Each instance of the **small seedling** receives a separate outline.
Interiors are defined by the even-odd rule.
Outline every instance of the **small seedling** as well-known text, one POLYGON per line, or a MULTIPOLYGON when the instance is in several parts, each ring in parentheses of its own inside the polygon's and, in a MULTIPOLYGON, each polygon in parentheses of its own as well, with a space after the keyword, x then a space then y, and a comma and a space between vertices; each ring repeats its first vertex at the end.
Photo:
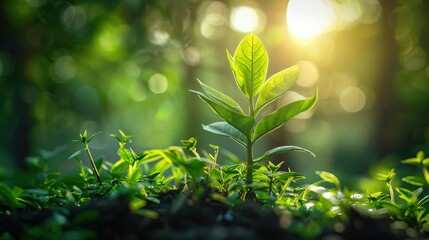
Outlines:
POLYGON ((395 169, 392 169, 388 172, 390 173, 385 174, 379 173, 378 176, 378 180, 380 180, 384 182, 386 182, 386 186, 388 187, 391 200, 391 203, 395 204, 395 199, 394 192, 392 184, 393 178, 395 177, 396 173, 395 174, 395 169))
POLYGON ((87 130, 86 130, 81 134, 80 135, 80 140, 72 140, 76 142, 81 142, 84 144, 84 148, 77 151, 70 156, 69 159, 77 157, 82 151, 85 151, 87 154, 94 172, 100 185, 103 185, 100 175, 96 166, 89 147, 89 143, 98 133, 94 134, 88 138, 87 135, 87 130))
POLYGON ((286 122, 295 116, 312 108, 318 97, 317 90, 313 97, 293 102, 281 107, 257 120, 258 115, 265 106, 279 98, 297 81, 299 68, 296 65, 276 73, 265 81, 268 65, 268 56, 264 45, 256 35, 250 34, 243 39, 238 46, 233 57, 227 50, 227 55, 231 70, 235 78, 236 83, 247 99, 247 112, 243 111, 241 107, 235 100, 223 93, 199 81, 204 93, 192 90, 190 91, 196 94, 206 103, 225 121, 221 122, 216 122, 202 127, 209 132, 229 137, 241 145, 246 149, 246 185, 251 187, 253 182, 253 166, 254 162, 262 161, 278 154, 291 151, 297 151, 309 153, 314 156, 314 154, 308 150, 300 147, 292 146, 283 146, 272 149, 268 151, 262 156, 258 158, 253 158, 253 145, 262 137, 280 127, 286 122))
MULTIPOLYGON (((429 158, 425 158, 424 152, 423 151, 419 151, 416 157, 403 160, 402 163, 407 164, 415 165, 421 168, 423 173, 424 179, 425 179, 427 184, 429 184, 429 158)), ((408 177, 404 178, 405 181, 409 180, 408 181, 415 184, 416 185, 423 186, 424 183, 414 176, 408 177)))

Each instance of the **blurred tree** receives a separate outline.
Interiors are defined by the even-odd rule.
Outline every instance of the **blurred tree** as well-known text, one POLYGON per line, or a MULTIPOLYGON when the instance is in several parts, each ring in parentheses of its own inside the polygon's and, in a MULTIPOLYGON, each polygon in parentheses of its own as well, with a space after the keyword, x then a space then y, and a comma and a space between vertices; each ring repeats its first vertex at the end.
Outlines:
MULTIPOLYGON (((0 139, 0 157, 4 159, 13 156, 17 159, 24 159, 29 153, 30 144, 29 139, 29 133, 33 125, 30 113, 30 105, 22 100, 22 90, 29 84, 29 80, 25 77, 24 62, 28 49, 22 40, 22 34, 6 16, 7 10, 5 4, 0 4, 0 31, 3 35, 0 39, 0 110, 1 117, 0 122, 2 136, 0 139)), ((23 166, 23 161, 18 161, 16 165, 23 166)))
POLYGON ((429 68, 427 55, 429 48, 429 35, 427 30, 429 23, 426 12, 429 7, 429 1, 415 0, 417 1, 398 1, 397 4, 391 1, 382 1, 384 13, 383 18, 384 43, 385 48, 383 60, 385 64, 384 73, 380 78, 377 91, 377 99, 378 145, 379 155, 382 157, 392 153, 398 154, 401 159, 414 154, 421 149, 429 150, 429 95, 429 68))
MULTIPOLYGON (((23 166, 25 156, 35 154, 39 148, 52 149, 69 144, 79 131, 87 129, 91 132, 104 131, 93 142, 94 154, 108 154, 117 144, 106 135, 121 129, 134 137, 137 152, 142 148, 162 148, 192 136, 197 136, 203 149, 211 142, 239 154, 244 151, 230 148, 230 140, 204 133, 199 126, 218 120, 187 89, 197 89, 196 77, 232 95, 241 95, 235 85, 226 58, 225 49, 234 52, 238 42, 248 31, 257 33, 266 46, 270 56, 269 75, 295 64, 300 64, 302 75, 312 79, 302 79, 282 102, 287 102, 301 93, 308 96, 319 86, 321 97, 314 113, 288 123, 284 129, 255 146, 291 144, 301 145, 315 150, 320 160, 309 168, 306 159, 302 167, 310 170, 328 164, 341 168, 365 169, 371 163, 360 159, 378 159, 392 152, 408 156, 414 154, 416 148, 427 148, 429 136, 428 120, 429 92, 427 55, 429 38, 426 30, 429 21, 424 12, 429 6, 427 1, 380 1, 374 0, 322 1, 318 3, 331 3, 338 22, 331 30, 314 39, 313 43, 295 39, 286 29, 285 16, 288 0, 263 3, 257 1, 143 0, 99 1, 6 0, 0 2, 1 26, 0 31, 4 34, 0 41, 0 131, 3 135, 0 141, 0 157, 2 162, 23 166), (358 109, 347 108, 357 103, 356 96, 364 96, 358 109)), ((109 157, 116 157, 114 150, 109 157)))

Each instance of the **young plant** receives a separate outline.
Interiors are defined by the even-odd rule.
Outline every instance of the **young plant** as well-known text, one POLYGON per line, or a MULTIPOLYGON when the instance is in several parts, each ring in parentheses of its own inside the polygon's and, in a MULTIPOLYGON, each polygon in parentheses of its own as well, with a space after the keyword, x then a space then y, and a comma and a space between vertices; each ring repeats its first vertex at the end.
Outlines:
POLYGON ((429 184, 429 158, 425 158, 424 152, 423 151, 419 151, 416 157, 403 160, 403 161, 400 162, 406 164, 415 165, 421 168, 422 170, 425 181, 420 179, 420 177, 414 176, 408 176, 403 178, 404 181, 414 185, 420 186, 424 186, 425 184, 429 184))
MULTIPOLYGON (((268 166, 254 165, 258 167, 254 173, 254 178, 260 186, 258 199, 259 198, 276 201, 282 199, 286 192, 289 186, 293 180, 303 179, 305 177, 293 172, 289 171, 285 172, 280 170, 281 166, 284 162, 283 161, 277 164, 275 164, 268 160, 268 166)), ((254 189, 255 192, 258 192, 258 189, 254 189)))
POLYGON ((93 158, 89 147, 89 143, 98 133, 95 134, 88 138, 87 135, 87 130, 86 130, 81 134, 80 135, 80 140, 72 140, 76 142, 81 142, 84 144, 84 148, 77 151, 70 156, 69 159, 77 157, 82 151, 85 151, 87 154, 91 164, 93 171, 95 174, 97 178, 97 179, 101 186, 103 185, 101 178, 93 158))
POLYGON ((394 192, 392 184, 393 178, 395 177, 396 173, 395 174, 395 169, 392 169, 388 172, 390 173, 385 174, 379 173, 378 176, 378 180, 380 180, 387 183, 386 184, 386 185, 389 190, 390 197, 391 199, 391 203, 393 204, 395 203, 395 199, 394 192))
POLYGON ((231 70, 235 78, 236 83, 247 99, 247 107, 248 111, 243 111, 241 107, 235 100, 223 93, 199 81, 204 93, 192 90, 191 91, 197 95, 215 111, 224 121, 218 122, 203 126, 204 130, 217 134, 229 137, 241 145, 246 149, 246 185, 251 186, 253 182, 253 166, 254 162, 262 161, 278 154, 291 151, 297 151, 309 153, 314 156, 312 152, 303 148, 295 146, 283 146, 272 149, 268 151, 262 156, 255 159, 253 155, 253 146, 260 138, 280 127, 286 122, 298 114, 308 110, 314 105, 318 97, 317 90, 313 97, 293 102, 281 107, 257 120, 259 114, 263 108, 280 97, 297 81, 299 68, 297 66, 293 66, 277 73, 266 80, 268 64, 268 56, 264 45, 256 35, 250 34, 243 39, 238 46, 233 57, 227 50, 227 55, 231 70))
POLYGON ((118 140, 119 146, 118 151, 117 149, 117 154, 120 158, 116 163, 112 165, 110 172, 114 177, 119 177, 125 172, 127 173, 126 178, 126 182, 131 185, 135 185, 139 181, 142 176, 143 172, 139 166, 139 162, 143 157, 143 155, 136 154, 131 148, 125 148, 125 144, 132 142, 131 140, 132 136, 127 135, 121 130, 119 130, 120 137, 113 134, 109 135, 117 140, 118 140))

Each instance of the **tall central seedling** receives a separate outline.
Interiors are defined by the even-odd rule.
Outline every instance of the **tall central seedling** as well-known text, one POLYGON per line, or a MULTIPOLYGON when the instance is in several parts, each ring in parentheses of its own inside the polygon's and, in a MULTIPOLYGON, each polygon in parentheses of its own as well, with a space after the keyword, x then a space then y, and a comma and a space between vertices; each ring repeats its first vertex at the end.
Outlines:
POLYGON ((247 155, 246 163, 247 167, 246 176, 246 184, 251 187, 253 179, 253 163, 270 158, 274 155, 290 151, 299 151, 308 153, 314 156, 312 152, 303 148, 295 146, 283 146, 277 147, 268 151, 261 156, 255 159, 253 157, 253 146, 255 142, 268 133, 278 128, 290 119, 300 113, 308 110, 314 105, 317 100, 317 90, 313 97, 293 102, 281 107, 257 120, 256 119, 262 108, 279 98, 283 94, 295 83, 298 77, 298 66, 293 66, 275 74, 266 80, 268 64, 268 56, 265 47, 256 35, 250 34, 243 39, 238 46, 233 56, 227 51, 228 60, 237 85, 248 100, 248 111, 243 111, 241 107, 235 100, 223 93, 199 81, 204 93, 192 90, 191 91, 196 94, 214 110, 224 121, 202 126, 205 130, 217 134, 227 136, 245 147, 247 155))

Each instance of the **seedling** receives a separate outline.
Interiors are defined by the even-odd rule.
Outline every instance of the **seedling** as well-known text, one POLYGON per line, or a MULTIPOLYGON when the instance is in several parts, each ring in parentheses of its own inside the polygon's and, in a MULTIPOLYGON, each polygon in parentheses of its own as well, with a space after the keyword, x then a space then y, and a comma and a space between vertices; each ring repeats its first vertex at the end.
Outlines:
MULTIPOLYGON (((426 182, 426 184, 429 184, 429 158, 425 158, 424 152, 420 150, 415 158, 409 158, 402 161, 401 162, 405 164, 408 164, 415 165, 421 168, 423 173, 424 178, 426 182)), ((414 176, 409 176, 404 178, 404 181, 406 181, 414 185, 423 186, 424 184, 425 183, 418 178, 414 176)))
POLYGON ((98 133, 94 134, 90 137, 88 139, 87 134, 87 130, 86 130, 81 134, 80 135, 80 140, 72 140, 76 142, 81 142, 84 144, 84 148, 77 151, 70 156, 69 159, 77 157, 82 151, 85 151, 87 154, 91 164, 93 170, 95 174, 100 185, 103 185, 100 175, 96 166, 89 147, 89 143, 98 133))
POLYGON ((392 184, 393 178, 395 177, 396 173, 395 174, 395 169, 392 169, 386 174, 379 173, 378 175, 378 179, 386 183, 386 185, 389 190, 390 197, 391 199, 391 203, 395 204, 395 199, 394 192, 392 184))
POLYGON ((298 114, 311 109, 317 100, 318 96, 317 91, 313 97, 293 102, 281 107, 257 120, 257 118, 262 109, 270 103, 281 97, 297 81, 299 68, 297 66, 293 66, 277 73, 266 80, 268 64, 268 56, 264 45, 256 35, 250 34, 245 37, 239 44, 233 57, 227 50, 228 60, 237 85, 247 100, 247 112, 243 111, 241 107, 235 100, 223 93, 209 86, 198 80, 204 92, 204 93, 192 90, 190 91, 196 94, 206 103, 210 106, 215 113, 221 117, 224 121, 218 122, 203 126, 203 129, 216 134, 226 136, 232 139, 241 145, 246 149, 246 182, 247 186, 251 187, 253 182, 253 163, 267 159, 275 155, 291 151, 298 151, 308 153, 313 156, 315 155, 309 150, 295 146, 282 146, 270 150, 258 158, 253 158, 253 145, 262 137, 280 127, 286 122, 298 114))

